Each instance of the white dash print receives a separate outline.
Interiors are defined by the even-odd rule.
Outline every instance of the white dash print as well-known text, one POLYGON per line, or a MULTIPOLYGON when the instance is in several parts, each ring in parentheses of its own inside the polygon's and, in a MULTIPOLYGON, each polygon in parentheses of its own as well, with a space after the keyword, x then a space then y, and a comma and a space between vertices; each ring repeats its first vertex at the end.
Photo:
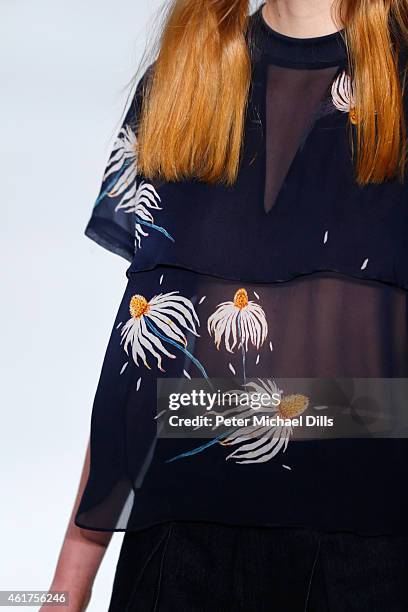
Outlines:
POLYGON ((258 365, 260 360, 260 356, 258 353, 256 360, 256 365, 258 365))
POLYGON ((269 347, 272 352, 273 350, 273 345, 271 340, 269 343, 269 347))
POLYGON ((254 291, 254 293, 253 291, 254 295, 256 298, 257 299, 259 300, 259 294, 258 293, 254 291))
POLYGON ((159 281, 159 283, 161 286, 163 281, 164 275, 163 274, 162 274, 159 281))
POLYGON ((206 298, 206 296, 203 296, 199 301, 199 302, 197 303, 202 304, 206 298))
POLYGON ((119 328, 122 324, 122 322, 120 322, 116 327, 116 329, 120 329, 119 328))
POLYGON ((287 470, 291 471, 293 469, 289 466, 284 464, 282 464, 282 467, 287 470))
POLYGON ((137 382, 136 387, 136 391, 139 391, 141 385, 141 381, 142 381, 141 377, 140 377, 137 382))
POLYGON ((128 362, 125 362, 121 369, 120 374, 121 375, 125 370, 128 364, 128 362))
POLYGON ((191 380, 191 377, 189 373, 185 370, 183 370, 183 373, 187 379, 191 380))
POLYGON ((328 236, 329 234, 327 230, 326 229, 324 236, 323 243, 326 244, 328 240, 328 236))
POLYGON ((361 267, 361 270, 365 270, 367 267, 367 263, 368 265, 369 260, 370 259, 366 258, 363 263, 361 267))
POLYGON ((231 372, 235 375, 236 373, 235 369, 231 363, 229 363, 229 368, 231 372))

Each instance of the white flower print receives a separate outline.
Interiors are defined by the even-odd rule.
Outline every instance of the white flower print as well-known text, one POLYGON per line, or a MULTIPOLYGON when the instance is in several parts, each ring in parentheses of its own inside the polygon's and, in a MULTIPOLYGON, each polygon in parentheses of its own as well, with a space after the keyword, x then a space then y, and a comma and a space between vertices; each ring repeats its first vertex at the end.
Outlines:
POLYGON ((113 147, 112 153, 109 159, 103 180, 106 181, 110 178, 107 185, 96 201, 96 205, 105 197, 120 198, 115 207, 115 213, 120 211, 133 214, 135 218, 135 247, 141 249, 141 238, 149 235, 143 228, 148 227, 162 233, 171 240, 175 241, 166 230, 155 223, 151 210, 161 210, 159 203, 161 199, 154 186, 143 180, 137 186, 137 140, 135 134, 129 125, 125 125, 120 131, 113 147))
MULTIPOLYGON (((280 451, 285 452, 293 431, 290 421, 300 416, 309 406, 309 398, 301 394, 284 395, 283 391, 279 389, 274 381, 270 379, 265 380, 258 378, 258 382, 251 381, 243 385, 251 391, 245 391, 241 389, 233 389, 227 392, 231 396, 239 397, 245 394, 245 402, 237 401, 237 405, 232 408, 219 412, 215 410, 207 411, 207 415, 222 416, 223 420, 232 416, 242 419, 249 419, 250 424, 224 432, 204 444, 189 451, 184 452, 168 460, 170 462, 196 455, 217 444, 228 447, 240 445, 226 457, 226 460, 232 459, 237 463, 243 464, 256 463, 264 463, 274 458, 280 451), (255 399, 258 403, 260 395, 264 398, 259 412, 255 412, 251 400, 251 394, 255 395, 255 399), (259 425, 251 421, 255 415, 269 417, 269 422, 264 425, 259 425), (280 417, 285 423, 279 423, 276 417, 280 417), (265 400, 268 396, 270 399, 269 403, 265 400)), ((212 429, 218 429, 215 424, 212 429)))
POLYGON ((116 207, 116 211, 121 209, 127 213, 131 213, 135 215, 135 243, 137 248, 141 248, 141 238, 150 235, 142 229, 148 227, 159 231, 172 241, 175 241, 165 229, 156 225, 151 210, 162 210, 158 203, 162 200, 153 185, 142 180, 137 189, 135 184, 131 187, 121 201, 116 207))
POLYGON ((112 175, 112 180, 106 191, 109 197, 117 197, 123 194, 120 204, 128 198, 127 193, 130 187, 136 184, 137 166, 137 155, 136 150, 137 142, 136 137, 130 126, 126 125, 121 129, 113 146, 112 154, 109 159, 103 180, 105 180, 112 175))
POLYGON ((349 113, 350 119, 353 124, 357 123, 357 118, 355 108, 355 101, 353 85, 351 78, 347 71, 343 70, 337 77, 332 84, 331 93, 332 100, 334 105, 339 111, 349 113))
POLYGON ((134 197, 136 187, 137 167, 137 160, 136 147, 137 143, 135 134, 128 125, 122 127, 113 146, 112 152, 108 161, 103 180, 106 185, 99 195, 95 203, 95 207, 106 197, 115 198, 122 196, 116 208, 122 207, 126 202, 134 197))
MULTIPOLYGON (((234 459, 236 463, 246 464, 251 463, 263 463, 269 461, 281 451, 285 452, 293 429, 291 425, 287 424, 288 420, 299 417, 307 408, 309 404, 309 398, 303 395, 295 394, 285 396, 272 379, 263 380, 258 378, 258 382, 248 382, 245 386, 253 391, 235 391, 235 393, 248 394, 250 398, 253 392, 258 399, 260 394, 264 394, 263 397, 270 396, 271 402, 263 404, 260 410, 263 416, 269 416, 271 420, 279 416, 286 421, 283 424, 260 426, 253 424, 236 429, 218 442, 222 445, 227 447, 239 445, 235 450, 228 455, 226 459, 234 459), (280 402, 276 403, 272 398, 280 396, 280 402)), ((233 414, 242 418, 252 418, 255 414, 253 409, 249 406, 238 406, 222 413, 224 417, 233 414)))
POLYGON ((248 342, 259 349, 267 337, 268 329, 267 321, 264 311, 260 305, 248 299, 248 293, 243 287, 236 291, 233 301, 227 301, 219 304, 216 310, 208 319, 208 331, 212 336, 214 333, 214 340, 218 350, 219 349, 223 336, 226 350, 231 353, 237 344, 248 352, 248 342))
POLYGON ((147 368, 151 369, 147 361, 147 354, 152 355, 156 360, 158 369, 164 371, 162 364, 162 355, 175 360, 176 356, 165 347, 164 343, 170 344, 188 355, 205 376, 205 370, 201 365, 187 349, 187 339, 184 332, 188 331, 198 337, 197 328, 199 320, 191 301, 180 295, 177 290, 166 294, 158 294, 148 301, 143 295, 136 294, 130 299, 129 308, 131 317, 123 326, 121 332, 121 342, 127 355, 130 347, 134 362, 139 367, 139 358, 147 368))

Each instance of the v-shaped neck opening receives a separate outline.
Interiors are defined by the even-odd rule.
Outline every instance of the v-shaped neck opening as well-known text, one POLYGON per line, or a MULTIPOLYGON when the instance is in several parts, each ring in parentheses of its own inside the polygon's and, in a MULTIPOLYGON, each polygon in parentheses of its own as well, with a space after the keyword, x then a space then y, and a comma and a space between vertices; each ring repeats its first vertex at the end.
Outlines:
POLYGON ((263 207, 265 214, 269 214, 275 206, 286 179, 297 156, 302 149, 320 114, 319 110, 339 69, 339 65, 317 69, 302 69, 284 67, 270 64, 265 67, 264 114, 265 123, 264 190, 263 207))

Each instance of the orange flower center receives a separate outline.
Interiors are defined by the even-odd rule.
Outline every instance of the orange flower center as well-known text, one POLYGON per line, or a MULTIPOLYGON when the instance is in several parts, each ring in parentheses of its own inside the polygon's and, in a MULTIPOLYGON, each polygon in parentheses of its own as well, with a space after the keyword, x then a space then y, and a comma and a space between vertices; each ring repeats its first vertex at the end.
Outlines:
POLYGON ((278 410, 281 417, 285 419, 290 419, 295 418, 299 416, 307 409, 309 402, 309 397, 299 394, 292 394, 294 395, 283 396, 279 405, 278 410))
POLYGON ((247 292, 244 288, 240 288, 235 294, 234 299, 234 304, 237 308, 241 309, 245 308, 248 304, 249 301, 247 292))
POLYGON ((355 108, 354 107, 350 109, 349 114, 351 123, 355 125, 357 124, 357 113, 355 108))
POLYGON ((149 309, 149 305, 145 297, 141 295, 135 295, 131 298, 129 308, 131 316, 134 318, 139 318, 145 314, 146 314, 149 309))

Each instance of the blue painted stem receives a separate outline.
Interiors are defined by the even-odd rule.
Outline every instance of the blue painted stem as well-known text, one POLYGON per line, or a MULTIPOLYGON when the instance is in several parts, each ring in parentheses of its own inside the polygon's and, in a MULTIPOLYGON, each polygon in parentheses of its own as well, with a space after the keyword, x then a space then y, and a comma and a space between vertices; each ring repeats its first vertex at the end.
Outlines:
POLYGON ((203 366, 186 348, 175 341, 162 334, 158 330, 152 322, 146 317, 145 321, 147 325, 151 330, 154 334, 164 341, 169 343, 177 348, 187 355, 196 366, 200 370, 206 380, 208 376, 203 366))
POLYGON ((243 367, 243 374, 244 384, 246 384, 246 361, 245 348, 243 342, 242 334, 241 319, 239 315, 238 320, 238 325, 239 335, 241 342, 242 363, 243 367))
POLYGON ((109 193, 115 185, 117 181, 124 172, 127 167, 129 166, 130 162, 129 160, 125 162, 124 163, 121 169, 116 173, 102 193, 100 194, 95 202, 94 207, 96 207, 106 195, 110 194, 109 193))
POLYGON ((222 439, 229 435, 233 430, 229 430, 212 439, 208 442, 194 449, 185 452, 178 455, 166 461, 165 463, 170 463, 175 461, 179 459, 186 458, 198 454, 203 451, 217 443, 222 439))
MULTIPOLYGON (((166 461, 166 463, 170 463, 179 459, 186 458, 198 454, 203 451, 217 443, 224 438, 234 431, 234 429, 230 429, 230 430, 221 434, 215 438, 208 442, 194 449, 187 451, 176 456, 171 459, 166 461)), ((242 362, 243 368, 243 373, 244 385, 246 382, 246 361, 245 348, 243 344, 241 322, 239 317, 238 322, 239 337, 241 341, 242 362)))
POLYGON ((162 227, 159 226, 147 221, 143 220, 139 217, 136 214, 136 223, 138 223, 146 226, 156 230, 162 233, 169 239, 173 242, 175 242, 174 238, 162 227))

